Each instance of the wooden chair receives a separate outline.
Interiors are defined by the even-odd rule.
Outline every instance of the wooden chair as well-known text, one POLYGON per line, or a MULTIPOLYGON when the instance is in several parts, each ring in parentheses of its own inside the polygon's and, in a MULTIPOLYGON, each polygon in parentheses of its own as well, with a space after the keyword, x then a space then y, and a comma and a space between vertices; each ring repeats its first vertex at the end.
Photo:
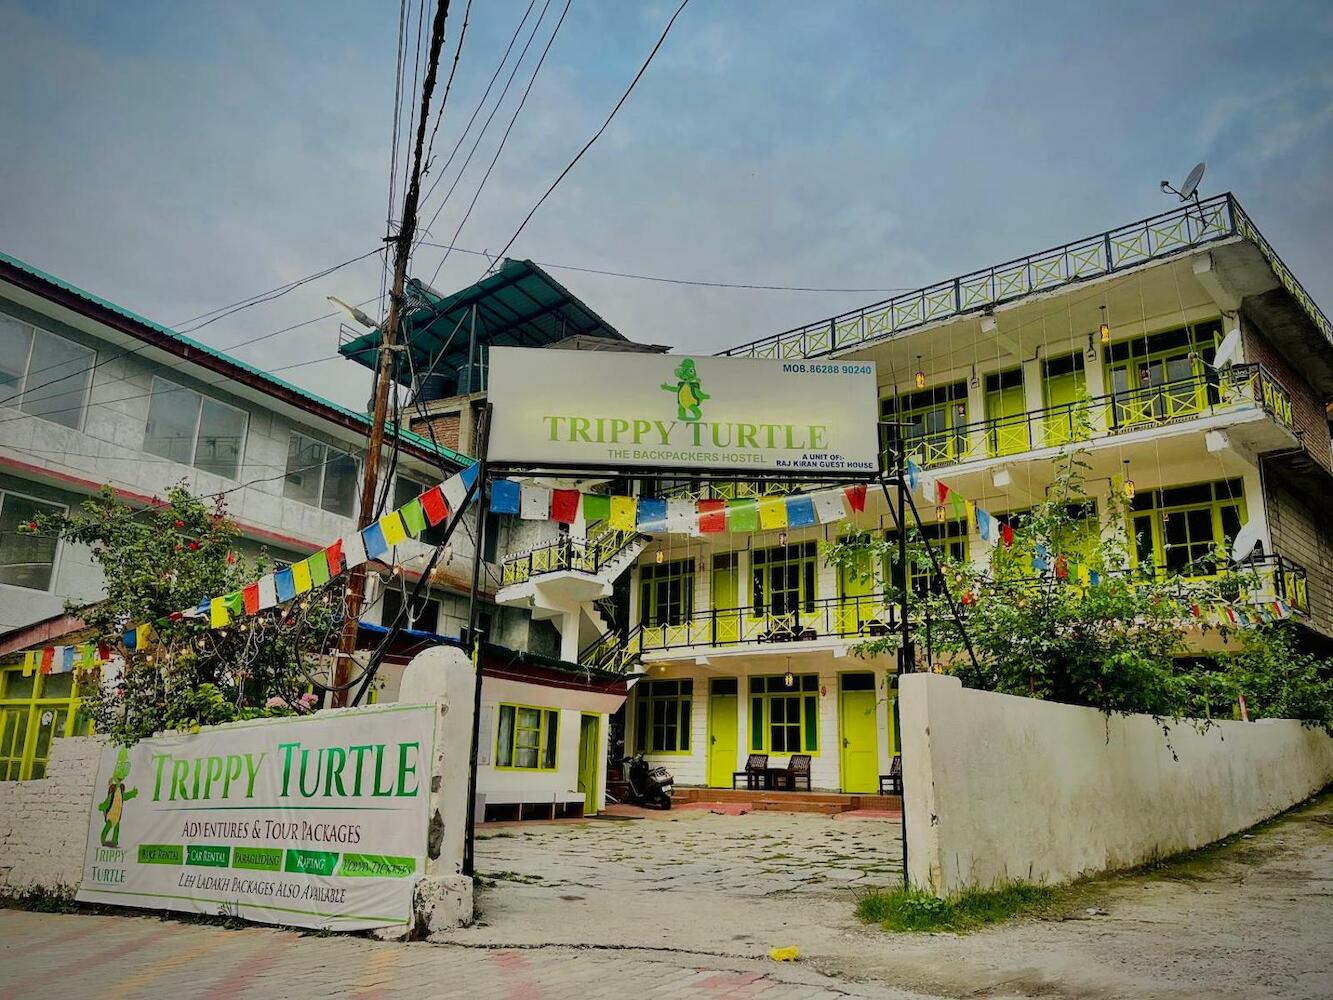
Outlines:
POLYGON ((758 789, 763 784, 768 766, 768 754, 764 753, 749 754, 744 770, 733 772, 733 789, 737 788, 737 781, 741 778, 745 778, 746 788, 751 790, 758 789))
POLYGON ((879 776, 880 795, 902 795, 903 791, 902 780, 902 763, 900 755, 894 755, 891 762, 889 774, 879 776))
POLYGON ((780 787, 786 790, 796 791, 803 783, 805 791, 811 791, 811 756, 803 754, 793 754, 790 758, 786 772, 780 776, 780 787))

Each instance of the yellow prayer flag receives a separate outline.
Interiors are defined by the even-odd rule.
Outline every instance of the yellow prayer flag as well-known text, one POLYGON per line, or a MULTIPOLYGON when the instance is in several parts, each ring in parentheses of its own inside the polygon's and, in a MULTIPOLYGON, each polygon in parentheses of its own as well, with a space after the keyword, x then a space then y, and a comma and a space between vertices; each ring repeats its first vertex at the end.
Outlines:
POLYGON ((390 546, 395 546, 402 543, 407 537, 405 528, 398 511, 393 511, 380 518, 379 522, 386 544, 390 546))
POLYGON ((297 595, 310 591, 312 585, 310 568, 308 560, 302 560, 291 565, 294 591, 297 595))
POLYGON ((610 499, 610 512, 608 523, 610 528, 617 530, 633 531, 636 527, 637 503, 633 497, 613 496, 610 499))
POLYGON ((968 499, 965 500, 966 518, 968 526, 976 524, 976 506, 974 501, 968 499))
POLYGON ((215 597, 210 600, 209 606, 210 610, 210 626, 214 628, 225 626, 230 622, 231 618, 230 613, 222 597, 215 597))
POLYGON ((136 627, 136 649, 142 650, 148 646, 152 636, 152 630, 150 624, 143 624, 136 627))
POLYGON ((785 497, 761 499, 758 504, 760 525, 761 529, 766 530, 782 528, 788 526, 788 517, 785 497))
POLYGON ((1090 585, 1091 579, 1091 570, 1086 566, 1081 564, 1077 566, 1077 577, 1079 584, 1086 586, 1090 585))
POLYGON ((38 670, 40 663, 40 653, 34 650, 30 650, 25 652, 23 667, 23 676, 31 676, 38 670))

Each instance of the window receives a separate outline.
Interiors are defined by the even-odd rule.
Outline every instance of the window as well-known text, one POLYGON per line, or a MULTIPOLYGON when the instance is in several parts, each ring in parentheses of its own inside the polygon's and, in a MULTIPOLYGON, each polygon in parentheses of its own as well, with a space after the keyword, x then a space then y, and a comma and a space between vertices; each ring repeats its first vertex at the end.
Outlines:
POLYGON ((152 394, 143 442, 143 451, 229 479, 237 479, 248 415, 244 411, 201 395, 194 391, 155 376, 152 385, 152 394))
POLYGON ((990 456, 1014 454, 1031 448, 1022 369, 1016 368, 1007 371, 987 374, 985 378, 985 403, 987 451, 990 456))
POLYGON ((63 512, 65 508, 60 505, 46 503, 12 493, 0 493, 0 584, 45 591, 50 589, 53 576, 57 542, 55 537, 18 533, 19 526, 28 523, 38 514, 63 512))
MULTIPOLYGON (((420 496, 428 488, 426 484, 400 474, 395 477, 393 500, 393 509, 397 509, 420 496)), ((418 537, 421 542, 436 547, 444 542, 447 521, 443 521, 438 526, 428 526, 418 537)))
MULTIPOLYGON (((23 675, 19 666, 0 668, 0 781, 36 779, 44 777, 53 738, 75 735, 91 735, 92 721, 81 708, 81 691, 74 674, 23 675)), ((96 681, 85 681, 94 686, 96 681)))
POLYGON ((1163 332, 1144 338, 1136 338, 1111 345, 1106 352, 1108 389, 1114 398, 1111 415, 1113 429, 1148 422, 1166 421, 1195 415, 1220 399, 1215 384, 1215 375, 1207 365, 1213 358, 1221 327, 1218 321, 1163 332))
MULTIPOLYGON (((936 575, 928 554, 924 553, 924 542, 928 539, 942 565, 948 562, 965 562, 967 558, 967 524, 960 520, 953 520, 944 522, 924 525, 920 533, 921 559, 913 560, 912 543, 916 535, 909 530, 908 543, 908 554, 912 592, 918 595, 923 595, 929 592, 941 593, 941 582, 936 575)), ((902 572, 897 562, 896 533, 890 532, 885 536, 890 549, 887 561, 885 576, 896 590, 902 586, 902 572)))
POLYGON ((751 717, 751 752, 792 753, 818 753, 818 675, 794 675, 791 686, 787 686, 785 676, 750 677, 751 717))
POLYGON ((963 428, 967 422, 967 391, 964 381, 949 385, 882 400, 881 413, 884 419, 903 422, 906 426, 889 428, 890 450, 896 454, 901 450, 925 467, 954 461, 966 452, 966 440, 963 428))
POLYGON ((496 767, 538 770, 556 770, 559 711, 552 709, 501 703, 499 707, 499 722, 496 753, 496 767))
POLYGON ((816 543, 812 541, 754 551, 752 559, 752 602, 755 615, 783 615, 798 611, 813 612, 816 593, 816 543))
MULTIPOLYGON (((440 612, 440 601, 421 597, 411 604, 409 615, 401 623, 401 627, 430 632, 438 632, 440 612)), ((383 592, 380 622, 384 627, 391 627, 397 621, 404 607, 404 595, 398 588, 390 585, 383 592)))
POLYGON ((357 478, 357 462, 350 454, 296 432, 291 432, 284 482, 284 496, 349 518, 354 513, 357 478))
POLYGON ((692 679, 675 680, 643 680, 636 687, 636 751, 646 753, 686 753, 690 751, 692 689, 692 679))
POLYGON ((667 563, 647 565, 641 568, 640 583, 640 621, 646 627, 682 624, 693 615, 694 560, 679 560, 667 563))
POLYGON ((1234 539, 1246 517, 1242 480, 1233 479, 1215 482, 1140 493, 1131 504, 1131 521, 1137 565, 1153 572, 1163 571, 1189 577, 1214 575, 1221 570, 1213 558, 1216 546, 1225 546, 1234 539))
POLYGON ((96 352, 74 342, 5 316, 0 316, 0 399, 24 412, 74 428, 79 428, 86 403, 96 352))

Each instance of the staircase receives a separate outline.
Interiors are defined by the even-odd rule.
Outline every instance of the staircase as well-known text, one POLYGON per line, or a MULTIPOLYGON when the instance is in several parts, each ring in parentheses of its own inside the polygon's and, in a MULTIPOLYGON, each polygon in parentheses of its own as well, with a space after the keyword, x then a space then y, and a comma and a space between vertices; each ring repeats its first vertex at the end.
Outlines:
POLYGON ((871 794, 822 792, 803 792, 723 789, 676 785, 673 794, 673 803, 715 803, 725 805, 743 805, 753 811, 776 811, 810 813, 828 815, 861 810, 889 813, 901 813, 901 797, 896 795, 883 796, 871 794))

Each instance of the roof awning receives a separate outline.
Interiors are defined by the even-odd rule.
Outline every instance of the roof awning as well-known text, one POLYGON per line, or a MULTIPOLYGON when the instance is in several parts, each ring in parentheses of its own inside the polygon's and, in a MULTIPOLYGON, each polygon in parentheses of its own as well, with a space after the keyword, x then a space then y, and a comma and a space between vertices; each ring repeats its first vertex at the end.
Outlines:
MULTIPOLYGON (((497 270, 472 286, 445 296, 414 278, 407 281, 400 343, 406 345, 411 360, 401 359, 394 374, 398 382, 408 387, 429 373, 439 387, 428 395, 435 397, 485 389, 486 351, 493 346, 546 347, 576 335, 628 342, 626 338, 533 261, 506 259, 497 270), (472 340, 472 319, 475 306, 475 349, 472 340), (473 365, 469 373, 469 354, 473 365)), ((382 334, 375 329, 339 347, 342 355, 374 369, 382 334)))

